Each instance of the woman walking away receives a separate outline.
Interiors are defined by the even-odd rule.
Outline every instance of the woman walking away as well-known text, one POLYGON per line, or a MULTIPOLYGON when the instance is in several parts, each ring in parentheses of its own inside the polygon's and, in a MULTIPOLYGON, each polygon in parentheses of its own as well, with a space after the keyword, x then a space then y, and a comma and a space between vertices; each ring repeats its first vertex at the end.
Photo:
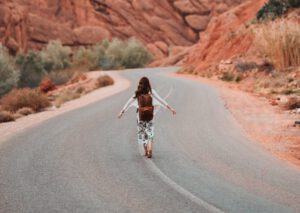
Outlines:
POLYGON ((127 111, 129 107, 133 106, 137 108, 137 120, 138 138, 138 142, 143 145, 145 153, 148 158, 152 158, 152 146, 154 134, 153 117, 154 119, 154 106, 161 106, 165 108, 170 110, 175 116, 176 112, 173 108, 168 105, 166 101, 161 98, 154 89, 151 89, 150 80, 146 77, 142 77, 139 82, 139 84, 135 93, 127 102, 119 114, 117 118, 121 118, 123 114, 127 111))

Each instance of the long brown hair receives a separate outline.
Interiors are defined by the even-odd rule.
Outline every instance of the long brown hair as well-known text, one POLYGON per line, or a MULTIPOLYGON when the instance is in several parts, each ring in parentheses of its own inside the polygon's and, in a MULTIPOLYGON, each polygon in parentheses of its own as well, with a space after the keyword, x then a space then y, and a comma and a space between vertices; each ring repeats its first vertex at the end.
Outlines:
POLYGON ((137 98, 141 95, 145 94, 152 93, 152 91, 149 79, 146 77, 142 77, 139 81, 139 83, 137 89, 135 93, 135 97, 133 98, 137 98))

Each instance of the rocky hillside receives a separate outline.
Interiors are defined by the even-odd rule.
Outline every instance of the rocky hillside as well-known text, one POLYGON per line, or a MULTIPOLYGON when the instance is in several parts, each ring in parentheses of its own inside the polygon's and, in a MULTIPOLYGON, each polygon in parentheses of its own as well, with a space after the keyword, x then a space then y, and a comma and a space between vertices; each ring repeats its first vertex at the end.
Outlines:
MULTIPOLYGON (((188 49, 188 53, 185 58, 181 62, 186 72, 197 73, 213 67, 224 61, 234 58, 244 57, 248 51, 252 51, 254 36, 249 27, 256 16, 257 11, 265 4, 266 0, 249 0, 212 19, 209 24, 198 43, 192 47, 188 49)), ((256 53, 248 54, 249 55, 253 55, 256 53)))
POLYGON ((155 54, 156 58, 163 58, 168 55, 170 46, 189 46, 194 44, 198 41, 202 31, 206 30, 207 26, 212 18, 227 11, 231 8, 243 2, 242 0, 9 0, 0 0, 0 42, 5 44, 9 48, 12 53, 33 48, 41 48, 50 40, 59 39, 66 45, 71 46, 88 45, 93 44, 106 38, 118 37, 124 39, 134 36, 143 42, 155 54))

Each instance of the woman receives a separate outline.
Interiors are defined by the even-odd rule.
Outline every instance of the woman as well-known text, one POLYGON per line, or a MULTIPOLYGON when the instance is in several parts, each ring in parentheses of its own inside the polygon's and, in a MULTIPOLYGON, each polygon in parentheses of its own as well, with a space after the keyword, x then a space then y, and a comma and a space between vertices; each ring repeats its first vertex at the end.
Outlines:
POLYGON ((137 120, 138 138, 138 142, 143 145, 146 157, 150 158, 152 157, 152 147, 154 132, 153 120, 154 112, 153 110, 154 106, 161 106, 165 108, 170 110, 175 116, 176 112, 173 108, 168 105, 166 101, 161 98, 154 89, 151 89, 150 80, 146 77, 142 77, 139 82, 135 95, 130 98, 125 105, 119 114, 117 118, 121 118, 123 114, 127 111, 129 107, 133 106, 137 108, 137 120))

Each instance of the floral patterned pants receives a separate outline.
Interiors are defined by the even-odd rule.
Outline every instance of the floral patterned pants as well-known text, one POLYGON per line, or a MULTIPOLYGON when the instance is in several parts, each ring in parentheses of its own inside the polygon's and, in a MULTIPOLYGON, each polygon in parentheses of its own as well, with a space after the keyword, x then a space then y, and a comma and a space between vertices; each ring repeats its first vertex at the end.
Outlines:
POLYGON ((141 144, 148 144, 150 141, 153 142, 154 132, 154 130, 153 121, 148 121, 150 122, 144 121, 139 121, 137 124, 138 133, 137 134, 138 138, 138 142, 141 144))

